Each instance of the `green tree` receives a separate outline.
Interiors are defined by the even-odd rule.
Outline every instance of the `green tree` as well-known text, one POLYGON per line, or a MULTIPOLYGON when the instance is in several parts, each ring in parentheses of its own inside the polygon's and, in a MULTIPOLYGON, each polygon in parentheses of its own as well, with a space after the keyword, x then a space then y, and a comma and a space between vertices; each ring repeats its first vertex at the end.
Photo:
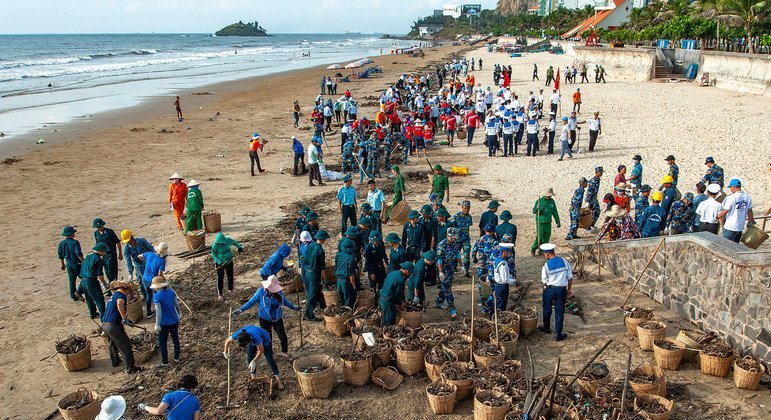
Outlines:
POLYGON ((751 41, 753 34, 753 25, 761 21, 764 17, 768 15, 769 9, 768 4, 766 0, 724 0, 726 15, 733 17, 741 21, 746 35, 750 54, 755 52, 754 44, 751 41))

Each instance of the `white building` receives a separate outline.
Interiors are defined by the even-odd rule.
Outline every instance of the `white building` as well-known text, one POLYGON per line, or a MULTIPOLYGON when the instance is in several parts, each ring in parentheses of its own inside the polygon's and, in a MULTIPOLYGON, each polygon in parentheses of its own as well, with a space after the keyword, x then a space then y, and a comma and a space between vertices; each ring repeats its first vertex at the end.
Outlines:
POLYGON ((430 36, 443 29, 443 25, 435 24, 425 24, 427 25, 422 25, 418 26, 419 34, 420 37, 423 37, 430 36))

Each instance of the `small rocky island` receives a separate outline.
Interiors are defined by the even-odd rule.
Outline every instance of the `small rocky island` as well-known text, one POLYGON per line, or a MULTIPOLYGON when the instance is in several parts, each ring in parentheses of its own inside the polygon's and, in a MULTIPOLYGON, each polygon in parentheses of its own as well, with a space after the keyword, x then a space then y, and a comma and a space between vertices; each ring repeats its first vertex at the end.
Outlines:
POLYGON ((269 36, 264 28, 259 25, 257 21, 250 23, 244 23, 240 21, 239 22, 229 25, 216 32, 215 35, 219 37, 222 36, 269 36))

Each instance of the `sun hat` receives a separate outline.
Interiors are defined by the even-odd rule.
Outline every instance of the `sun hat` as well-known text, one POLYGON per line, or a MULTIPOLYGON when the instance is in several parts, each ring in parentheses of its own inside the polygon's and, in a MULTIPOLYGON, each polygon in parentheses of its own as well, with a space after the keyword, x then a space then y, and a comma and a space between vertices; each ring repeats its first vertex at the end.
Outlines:
POLYGON ((370 232, 369 237, 370 240, 374 239, 378 240, 382 238, 382 237, 381 233, 375 230, 374 230, 370 232))
POLYGON ((152 279, 152 284, 151 282, 150 288, 154 290, 157 290, 164 287, 168 287, 168 284, 166 280, 163 276, 157 276, 152 279))
POLYGON ((325 240, 329 238, 329 234, 324 230, 320 230, 315 234, 314 238, 317 240, 325 240))
POLYGON ((500 214, 499 218, 504 221, 508 221, 512 219, 513 217, 510 211, 509 210, 505 210, 500 214))
POLYGON ((706 158, 705 163, 705 164, 710 163, 715 163, 714 157, 710 156, 706 158))
POLYGON ((600 172, 600 173, 604 173, 604 170, 602 166, 599 166, 595 168, 595 173, 600 172))
POLYGON ((125 398, 119 395, 113 395, 104 399, 101 404, 101 410, 95 420, 118 420, 125 414, 126 404, 125 398))
POLYGON ((544 190, 542 194, 542 196, 547 197, 551 197, 555 196, 554 191, 553 193, 553 188, 549 188, 545 190, 544 190))
POLYGON ((347 228, 345 232, 345 236, 358 236, 360 233, 359 228, 356 226, 351 226, 347 228))
POLYGON ((437 212, 437 216, 446 217, 451 217, 451 216, 447 210, 443 207, 441 207, 437 212))
POLYGON ((126 289, 130 289, 132 288, 131 283, 124 281, 117 280, 113 280, 113 281, 109 283, 109 289, 112 290, 126 289))
POLYGON ((316 220, 318 219, 318 215, 316 212, 312 211, 308 213, 306 217, 306 221, 310 222, 308 221, 316 220))
POLYGON ((345 182, 347 182, 352 180, 352 177, 350 173, 348 173, 344 175, 342 179, 345 182))
POLYGON ((262 286, 266 290, 271 293, 275 293, 279 292, 283 289, 279 282, 277 277, 274 275, 270 275, 267 280, 261 282, 262 286))
POLYGON ((104 227, 106 224, 106 222, 100 218, 95 218, 92 223, 92 228, 97 228, 104 227))
POLYGON ((361 205, 361 210, 364 211, 370 211, 372 210, 372 206, 368 203, 366 202, 361 205))
POLYGON ((256 132, 252 134, 252 139, 255 140, 260 138, 260 135, 256 132))
MULTIPOLYGON (((371 223, 368 217, 364 217, 358 221, 358 225, 364 226, 368 228, 371 226, 371 223)), ((359 230, 361 230, 360 228, 359 230)))
POLYGON ((108 245, 103 242, 97 242, 92 249, 93 251, 100 252, 109 252, 110 250, 108 246, 108 245))
POLYGON ((414 272, 415 268, 413 263, 408 261, 406 261, 400 264, 400 266, 401 268, 406 270, 410 272, 410 273, 414 272))
POLYGON ((65 226, 62 231, 61 237, 62 236, 69 236, 75 234, 77 231, 74 227, 70 226, 65 226))
POLYGON ((436 261, 436 252, 432 250, 430 250, 422 254, 422 257, 432 263, 436 261))
POLYGON ((426 204, 421 207, 420 213, 425 215, 427 214, 431 214, 433 210, 432 211, 431 205, 426 204))
POLYGON ((311 235, 308 231, 304 231, 300 233, 300 241, 304 242, 308 242, 312 241, 312 237, 311 235))
POLYGON ((305 206, 301 208, 298 213, 304 216, 307 216, 311 211, 310 207, 306 206, 305 206))
POLYGON ((176 172, 170 176, 169 179, 170 180, 179 179, 181 180, 185 178, 178 174, 178 172, 176 172))
POLYGON ((441 165, 440 164, 436 164, 436 166, 435 164, 433 168, 434 170, 435 171, 443 171, 443 169, 441 165))
POLYGON ((651 186, 647 184, 644 184, 640 189, 641 192, 647 192, 652 190, 651 186))
POLYGON ((165 242, 161 242, 156 246, 154 248, 155 251, 159 256, 164 257, 168 255, 168 246, 165 242))
POLYGON ((187 185, 190 187, 199 186, 200 184, 197 180, 193 179, 191 179, 187 185))
POLYGON ((490 209, 494 209, 500 207, 500 206, 497 200, 491 200, 488 204, 487 208, 490 209))
POLYGON ((642 161, 643 160, 641 156, 642 155, 637 154, 633 156, 632 160, 638 161, 642 161))
POLYGON ((713 194, 717 194, 720 192, 721 188, 719 184, 716 184, 714 183, 707 186, 707 191, 713 194))
POLYGON ((386 237, 386 242, 391 243, 399 243, 400 241, 399 235, 394 232, 390 232, 386 237))
POLYGON ((123 230, 122 230, 120 234, 121 240, 124 243, 128 243, 133 237, 133 233, 131 230, 125 229, 123 230))
POLYGON ((540 246, 540 250, 544 252, 550 253, 554 253, 556 248, 556 245, 552 243, 545 243, 540 246))

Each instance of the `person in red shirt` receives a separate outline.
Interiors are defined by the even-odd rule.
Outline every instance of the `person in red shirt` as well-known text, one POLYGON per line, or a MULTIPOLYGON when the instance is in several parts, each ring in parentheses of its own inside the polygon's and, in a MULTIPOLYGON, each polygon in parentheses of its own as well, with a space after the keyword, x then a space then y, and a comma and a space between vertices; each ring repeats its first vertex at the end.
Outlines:
POLYGON ((415 144, 413 138, 413 127, 411 122, 407 122, 404 128, 404 132, 405 138, 409 141, 411 146, 410 151, 410 155, 414 157, 415 144))
POLYGON ((380 141, 384 140, 385 136, 385 130, 384 130, 382 125, 380 124, 378 124, 375 131, 377 136, 377 139, 380 141))
POLYGON ((389 118, 391 126, 391 132, 392 134, 400 132, 401 128, 401 120, 398 115, 399 114, 393 113, 389 115, 389 118))
POLYGON ((455 135, 457 128, 457 121, 454 115, 448 115, 446 122, 447 139, 449 146, 453 147, 453 143, 455 135))
POLYGON ((423 135, 423 125, 421 120, 417 119, 414 124, 412 128, 412 132, 414 148, 417 150, 417 157, 419 158, 420 151, 424 149, 424 157, 425 155, 425 145, 423 135))
POLYGON ((430 120, 425 123, 423 130, 423 137, 426 149, 430 149, 433 142, 434 135, 433 130, 435 126, 430 120))
POLYGON ((254 133, 250 142, 249 149, 249 153, 251 168, 251 176, 255 176, 254 167, 256 163, 259 173, 265 172, 265 170, 261 168, 258 153, 258 151, 262 151, 264 147, 264 143, 260 141, 260 137, 258 133, 254 133))
POLYGON ((436 130, 436 126, 435 122, 429 119, 430 120, 426 121, 424 128, 424 139, 425 137, 425 130, 427 129, 431 131, 433 138, 433 134, 435 134, 436 130))
POLYGON ((481 124, 480 119, 478 114, 472 110, 468 110, 466 115, 465 122, 467 134, 467 144, 469 147, 472 143, 475 131, 481 124))

